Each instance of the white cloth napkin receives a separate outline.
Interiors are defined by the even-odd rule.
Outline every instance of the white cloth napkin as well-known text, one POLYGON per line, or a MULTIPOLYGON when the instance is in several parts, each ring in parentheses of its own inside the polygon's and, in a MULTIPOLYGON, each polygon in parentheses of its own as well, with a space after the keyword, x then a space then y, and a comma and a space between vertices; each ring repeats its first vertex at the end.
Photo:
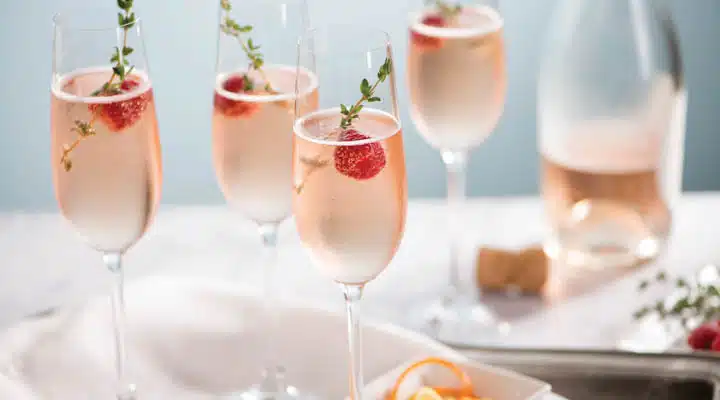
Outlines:
MULTIPOLYGON (((129 364, 128 369, 138 387, 140 399, 200 400, 217 398, 218 394, 250 386, 258 381, 262 366, 265 331, 260 300, 247 290, 230 283, 204 278, 151 277, 131 284, 126 291, 129 364)), ((0 399, 27 400, 94 400, 114 398, 115 382, 108 298, 97 298, 81 307, 62 310, 48 316, 24 321, 0 335, 0 399)), ((286 304, 281 311, 276 351, 288 372, 288 380, 303 390, 324 398, 339 399, 347 394, 348 372, 345 316, 320 309, 286 304)), ((410 359, 430 355, 458 357, 452 350, 423 337, 395 327, 367 325, 364 335, 365 376, 369 380, 410 359)))

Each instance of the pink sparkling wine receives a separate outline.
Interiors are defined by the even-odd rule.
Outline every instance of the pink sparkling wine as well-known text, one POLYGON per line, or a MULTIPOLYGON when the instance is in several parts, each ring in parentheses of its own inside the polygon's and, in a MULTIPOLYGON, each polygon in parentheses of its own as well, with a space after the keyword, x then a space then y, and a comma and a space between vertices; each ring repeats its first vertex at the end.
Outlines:
POLYGON ((465 150, 484 141, 494 129, 502 113, 505 99, 506 81, 503 29, 503 21, 497 11, 489 7, 471 7, 467 6, 451 21, 445 20, 433 9, 427 9, 411 17, 408 63, 408 79, 411 101, 411 113, 418 130, 431 145, 442 150, 465 150))
POLYGON ((407 200, 406 173, 400 124, 393 116, 382 111, 365 108, 349 130, 343 131, 338 128, 341 116, 339 109, 322 110, 305 116, 295 123, 294 188, 293 208, 301 240, 308 249, 322 272, 338 282, 349 284, 361 284, 373 279, 386 268, 396 253, 404 230, 407 200))
POLYGON ((131 90, 114 96, 92 96, 112 75, 110 68, 91 68, 79 70, 58 78, 52 88, 51 108, 52 164, 56 195, 62 213, 94 248, 101 251, 124 251, 142 236, 152 220, 159 201, 161 188, 161 156, 154 100, 150 82, 146 74, 136 70, 127 80, 131 90), (76 121, 91 122, 96 134, 79 141, 70 154, 72 169, 66 171, 61 160, 63 148, 74 145, 79 136, 73 129, 76 125, 76 121))
MULTIPOLYGON (((243 72, 218 75, 213 120, 213 148, 216 172, 223 192, 229 203, 256 223, 278 223, 288 217, 291 211, 292 177, 292 134, 295 115, 295 89, 296 67, 270 65, 263 68, 264 75, 270 82, 275 93, 266 93, 263 88, 265 80, 256 72, 250 73, 258 93, 233 92, 227 82, 232 78, 238 79, 243 72)), ((300 84, 300 112, 305 113, 317 109, 317 80, 310 72, 301 70, 300 84)))

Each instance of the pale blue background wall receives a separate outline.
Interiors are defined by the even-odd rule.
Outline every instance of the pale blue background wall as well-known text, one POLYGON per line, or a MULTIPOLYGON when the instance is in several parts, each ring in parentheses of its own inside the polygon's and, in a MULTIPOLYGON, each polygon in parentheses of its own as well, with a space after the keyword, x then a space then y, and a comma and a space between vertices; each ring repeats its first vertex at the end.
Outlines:
MULTIPOLYGON (((211 166, 209 123, 216 41, 217 0, 136 0, 136 8, 145 21, 146 36, 160 118, 165 174, 164 203, 222 202, 211 166)), ((96 4, 113 0, 0 0, 0 179, 0 209, 54 209, 49 162, 48 110, 51 51, 52 15, 64 7, 96 4)), ((532 194, 537 192, 537 157, 535 153, 535 76, 541 41, 549 22, 550 10, 557 0, 503 0, 508 47, 509 89, 506 111, 498 131, 479 149, 474 152, 470 172, 470 192, 474 195, 532 194)), ((690 96, 686 153, 685 188, 689 190, 720 190, 720 2, 716 0, 670 0, 673 6, 683 45, 690 96)), ((389 31, 395 43, 398 71, 404 69, 406 13, 418 0, 311 0, 311 15, 315 23, 363 21, 389 31)), ((419 138, 405 112, 406 141, 411 196, 441 196, 444 192, 444 173, 438 155, 419 138)), ((400 104, 407 105, 406 89, 400 79, 400 104)))

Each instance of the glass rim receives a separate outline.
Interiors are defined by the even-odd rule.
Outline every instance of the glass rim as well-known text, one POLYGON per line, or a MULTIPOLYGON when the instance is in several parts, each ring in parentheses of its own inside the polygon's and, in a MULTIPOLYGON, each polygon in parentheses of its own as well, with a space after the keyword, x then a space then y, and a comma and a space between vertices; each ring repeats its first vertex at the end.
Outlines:
MULTIPOLYGON (((243 0, 242 3, 247 4, 247 3, 264 4, 271 6, 277 6, 285 4, 303 4, 307 6, 308 0, 276 0, 272 1, 264 0, 243 0)), ((231 12, 232 13, 237 10, 242 6, 233 4, 231 12)))
MULTIPOLYGON (((117 17, 118 9, 116 8, 97 6, 89 7, 72 7, 65 9, 65 11, 58 12, 53 15, 52 20, 55 29, 59 28, 76 31, 87 32, 96 32, 122 30, 126 28, 130 29, 131 24, 117 25, 117 17), (77 14, 86 14, 101 15, 100 19, 109 18, 116 23, 112 26, 108 23, 106 27, 104 22, 87 22, 87 20, 79 20, 77 14)), ((136 16, 132 26, 141 26, 142 18, 136 16)))
POLYGON ((400 118, 385 110, 369 108, 363 109, 360 113, 383 115, 389 117, 396 123, 397 129, 388 134, 383 136, 371 137, 367 139, 348 141, 315 138, 310 135, 305 134, 305 129, 300 127, 311 117, 320 116, 327 113, 332 113, 336 114, 340 112, 340 107, 332 107, 317 110, 295 118, 293 125, 293 136, 299 136, 304 140, 318 144, 336 147, 350 147, 370 144, 387 140, 399 134, 402 135, 402 123, 400 118))
POLYGON ((317 27, 313 27, 306 30, 298 37, 297 43, 299 48, 309 41, 312 38, 317 37, 320 33, 335 30, 348 30, 352 29, 362 31, 378 33, 382 35, 384 39, 383 45, 379 45, 376 47, 372 45, 368 46, 368 48, 361 51, 348 51, 351 52, 364 53, 377 51, 381 50, 385 50, 392 45, 390 36, 388 32, 382 29, 364 26, 359 24, 347 23, 332 23, 317 27))

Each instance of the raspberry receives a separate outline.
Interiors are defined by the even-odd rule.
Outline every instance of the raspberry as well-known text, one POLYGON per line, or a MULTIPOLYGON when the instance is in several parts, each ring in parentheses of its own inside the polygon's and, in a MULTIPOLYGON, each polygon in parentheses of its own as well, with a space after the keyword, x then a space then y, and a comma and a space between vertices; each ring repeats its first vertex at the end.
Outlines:
POLYGON ((718 342, 717 338, 720 338, 720 324, 715 322, 713 323, 708 323, 700 326, 691 332, 688 338, 688 343, 693 350, 707 350, 714 346, 714 342, 718 342))
MULTIPOLYGON (((346 176, 359 180, 365 180, 370 179, 379 174, 386 164, 386 159, 384 151, 380 143, 375 142, 359 145, 339 146, 335 149, 334 156, 334 162, 336 170, 346 176)), ((349 129, 341 133, 339 140, 345 142, 349 142, 370 139, 370 137, 361 133, 354 129, 349 129)))
MULTIPOLYGON (((233 100, 223 96, 216 92, 214 98, 215 109, 223 115, 234 118, 251 115, 257 111, 261 106, 257 103, 233 100)), ((247 93, 246 86, 245 77, 240 75, 234 75, 225 80, 222 86, 224 90, 233 93, 247 93)))
MULTIPOLYGON (((422 34, 412 30, 411 35, 411 40, 413 43, 421 48, 428 49, 437 49, 442 47, 442 39, 430 37, 422 34)), ((437 27, 442 27, 446 26, 444 18, 438 15, 431 14, 424 17, 421 21, 423 25, 437 27)))
MULTIPOLYGON (((130 99, 108 103, 100 104, 90 104, 88 107, 91 113, 97 114, 100 120, 108 127, 111 132, 120 132, 133 125, 141 118, 149 103, 152 99, 152 92, 148 90, 130 99)), ((121 84, 120 89, 121 93, 127 93, 136 89, 140 86, 140 82, 128 76, 121 84)), ((109 96, 106 94, 100 94, 100 96, 109 96)))
POLYGON ((711 350, 716 352, 720 352, 720 335, 718 335, 713 342, 711 348, 711 350))

